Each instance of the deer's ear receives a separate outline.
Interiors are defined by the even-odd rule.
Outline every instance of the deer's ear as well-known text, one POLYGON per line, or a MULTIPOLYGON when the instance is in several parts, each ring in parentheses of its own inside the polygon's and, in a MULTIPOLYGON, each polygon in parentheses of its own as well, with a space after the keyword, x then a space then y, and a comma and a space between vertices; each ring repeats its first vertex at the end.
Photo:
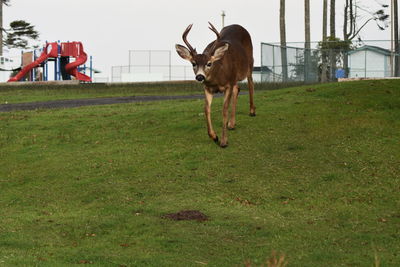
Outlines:
POLYGON ((228 49, 229 48, 229 44, 227 43, 225 44, 224 45, 220 47, 215 50, 213 56, 211 56, 211 61, 214 61, 212 62, 219 60, 223 57, 225 53, 228 49))
POLYGON ((191 61, 193 57, 192 56, 189 50, 185 47, 181 45, 177 44, 176 43, 175 49, 176 47, 176 50, 180 57, 186 60, 191 61))

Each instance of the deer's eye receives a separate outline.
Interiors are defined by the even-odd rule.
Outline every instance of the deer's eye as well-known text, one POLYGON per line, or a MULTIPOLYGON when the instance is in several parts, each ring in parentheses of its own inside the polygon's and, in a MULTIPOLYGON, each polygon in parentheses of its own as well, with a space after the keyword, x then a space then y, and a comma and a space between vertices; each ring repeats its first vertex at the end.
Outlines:
POLYGON ((211 61, 210 63, 209 61, 206 65, 207 67, 211 67, 212 65, 211 61))
POLYGON ((198 65, 194 62, 192 62, 192 66, 195 67, 198 65))

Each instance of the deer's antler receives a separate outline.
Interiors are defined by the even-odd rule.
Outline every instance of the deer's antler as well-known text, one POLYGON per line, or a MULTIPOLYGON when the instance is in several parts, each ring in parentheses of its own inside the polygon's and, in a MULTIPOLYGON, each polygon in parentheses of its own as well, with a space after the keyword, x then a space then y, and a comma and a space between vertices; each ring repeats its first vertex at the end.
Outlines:
POLYGON ((184 42, 187 46, 187 47, 190 51, 193 54, 197 54, 196 49, 193 49, 193 48, 187 40, 187 36, 191 29, 193 25, 194 24, 190 24, 186 29, 183 34, 182 37, 182 38, 184 42))
POLYGON ((211 22, 208 22, 210 26, 209 29, 215 33, 217 37, 217 41, 218 40, 220 39, 220 35, 218 31, 211 22))

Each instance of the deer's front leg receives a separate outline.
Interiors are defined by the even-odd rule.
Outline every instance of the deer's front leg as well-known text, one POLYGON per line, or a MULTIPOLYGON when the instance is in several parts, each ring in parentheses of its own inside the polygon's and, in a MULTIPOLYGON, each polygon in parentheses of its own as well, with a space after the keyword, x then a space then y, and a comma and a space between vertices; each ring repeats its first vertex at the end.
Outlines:
POLYGON ((224 148, 228 146, 227 137, 228 121, 229 109, 229 105, 231 101, 232 91, 232 87, 229 87, 224 93, 223 113, 223 123, 222 136, 220 145, 223 149, 224 148))
POLYGON ((211 139, 213 139, 213 141, 217 143, 218 141, 218 137, 213 129, 212 123, 211 120, 211 106, 213 98, 213 94, 208 91, 206 87, 205 92, 205 100, 204 111, 206 119, 207 125, 208 134, 211 139))

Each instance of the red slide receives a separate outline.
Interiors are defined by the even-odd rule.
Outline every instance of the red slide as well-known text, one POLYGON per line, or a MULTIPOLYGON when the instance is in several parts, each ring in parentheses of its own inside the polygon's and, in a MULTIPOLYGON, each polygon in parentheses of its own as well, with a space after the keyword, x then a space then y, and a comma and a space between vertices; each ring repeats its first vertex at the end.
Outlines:
POLYGON ((70 63, 65 66, 65 69, 67 73, 73 76, 78 80, 86 82, 90 82, 92 81, 90 77, 78 71, 78 66, 83 65, 87 60, 87 54, 84 52, 82 43, 80 42, 74 42, 73 44, 78 46, 77 52, 78 51, 79 51, 75 56, 76 60, 74 62, 70 63))
POLYGON ((39 66, 42 62, 46 61, 49 57, 57 57, 58 53, 58 44, 56 43, 48 43, 44 48, 42 54, 33 62, 27 65, 15 76, 9 79, 8 82, 16 82, 20 80, 30 71, 34 68, 39 66))

